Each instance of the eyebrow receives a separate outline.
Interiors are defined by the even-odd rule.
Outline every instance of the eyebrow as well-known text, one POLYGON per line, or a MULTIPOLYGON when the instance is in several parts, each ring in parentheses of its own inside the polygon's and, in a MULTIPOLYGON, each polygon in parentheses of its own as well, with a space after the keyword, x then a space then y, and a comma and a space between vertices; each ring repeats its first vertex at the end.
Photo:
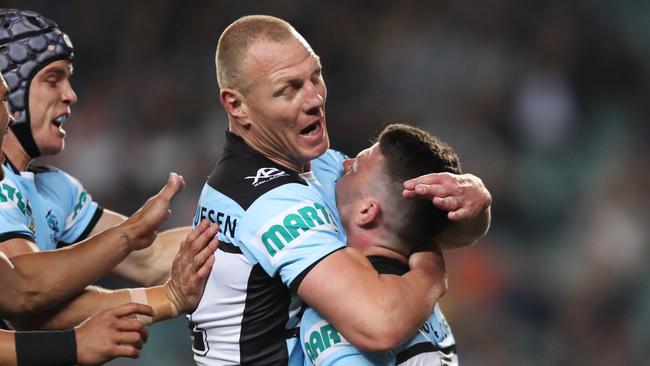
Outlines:
POLYGON ((50 75, 59 76, 65 76, 67 72, 62 69, 52 69, 45 72, 44 76, 52 76, 50 75))
POLYGON ((72 75, 73 71, 72 69, 67 69, 62 67, 58 67, 46 71, 43 75, 44 79, 45 78, 53 76, 60 78, 61 78, 72 75))

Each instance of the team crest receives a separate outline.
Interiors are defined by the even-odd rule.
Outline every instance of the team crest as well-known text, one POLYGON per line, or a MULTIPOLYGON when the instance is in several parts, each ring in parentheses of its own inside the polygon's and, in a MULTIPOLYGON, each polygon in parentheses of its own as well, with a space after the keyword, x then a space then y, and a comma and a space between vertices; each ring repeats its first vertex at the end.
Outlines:
POLYGON ((52 213, 52 210, 49 210, 46 216, 46 221, 51 231, 50 238, 52 242, 55 242, 59 232, 59 226, 57 217, 52 213))

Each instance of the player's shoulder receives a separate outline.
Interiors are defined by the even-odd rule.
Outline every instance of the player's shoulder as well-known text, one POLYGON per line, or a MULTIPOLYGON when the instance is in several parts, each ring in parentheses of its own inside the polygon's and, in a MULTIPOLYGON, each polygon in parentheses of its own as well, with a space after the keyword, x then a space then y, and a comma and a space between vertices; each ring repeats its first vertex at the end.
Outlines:
POLYGON ((28 172, 33 174, 35 181, 41 181, 45 180, 50 181, 62 181, 78 183, 76 179, 69 174, 62 170, 56 167, 50 165, 34 164, 30 164, 27 170, 28 172))
POLYGON ((343 161, 343 160, 348 159, 347 155, 337 150, 332 149, 328 149, 324 154, 317 158, 312 161, 312 164, 317 164, 329 166, 339 167, 343 161))
POLYGON ((31 164, 28 168, 28 172, 34 173, 34 178, 37 184, 42 183, 46 183, 46 185, 57 184, 64 184, 69 186, 73 186, 81 188, 81 183, 74 177, 68 173, 61 169, 50 165, 40 165, 31 164))
POLYGON ((30 164, 28 167, 27 171, 33 173, 33 174, 54 173, 59 173, 63 172, 59 169, 53 166, 44 164, 30 164))
POLYGON ((343 161, 348 158, 346 155, 336 150, 328 149, 323 155, 311 161, 311 169, 315 176, 324 181, 328 181, 332 179, 336 180, 343 172, 343 161))

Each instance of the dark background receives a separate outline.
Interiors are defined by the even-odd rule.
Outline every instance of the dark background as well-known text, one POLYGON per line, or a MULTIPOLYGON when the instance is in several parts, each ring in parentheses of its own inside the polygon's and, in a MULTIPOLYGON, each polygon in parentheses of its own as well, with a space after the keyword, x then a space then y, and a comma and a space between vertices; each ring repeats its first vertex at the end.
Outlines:
MULTIPOLYGON (((303 34, 322 59, 328 90, 328 126, 334 148, 355 155, 387 122, 406 122, 420 126, 449 142, 460 154, 465 171, 481 176, 494 197, 492 229, 480 243, 469 249, 447 253, 450 289, 442 304, 456 338, 461 364, 468 366, 504 365, 650 365, 650 227, 649 81, 650 49, 650 2, 642 0, 524 1, 517 0, 395 1, 21 1, 3 1, 3 6, 35 10, 56 21, 70 36, 76 48, 75 74, 72 81, 79 97, 69 125, 66 152, 49 161, 79 178, 100 204, 128 215, 163 184, 169 171, 180 172, 188 182, 168 226, 190 225, 198 193, 221 148, 228 120, 219 103, 213 60, 218 35, 230 22, 245 14, 271 14, 288 20, 303 34)), ((151 336, 140 361, 116 360, 111 365, 190 365, 189 334, 182 319, 150 327, 151 336)))

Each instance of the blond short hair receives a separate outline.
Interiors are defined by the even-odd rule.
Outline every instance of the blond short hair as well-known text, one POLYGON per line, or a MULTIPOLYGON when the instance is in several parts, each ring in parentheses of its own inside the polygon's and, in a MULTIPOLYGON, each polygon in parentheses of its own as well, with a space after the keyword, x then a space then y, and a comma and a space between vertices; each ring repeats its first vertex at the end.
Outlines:
POLYGON ((300 36, 290 24, 282 19, 266 15, 253 15, 240 18, 228 26, 221 35, 218 42, 215 59, 217 77, 219 88, 233 88, 245 93, 249 85, 243 73, 243 69, 248 49, 254 42, 259 41, 287 42, 300 36))

